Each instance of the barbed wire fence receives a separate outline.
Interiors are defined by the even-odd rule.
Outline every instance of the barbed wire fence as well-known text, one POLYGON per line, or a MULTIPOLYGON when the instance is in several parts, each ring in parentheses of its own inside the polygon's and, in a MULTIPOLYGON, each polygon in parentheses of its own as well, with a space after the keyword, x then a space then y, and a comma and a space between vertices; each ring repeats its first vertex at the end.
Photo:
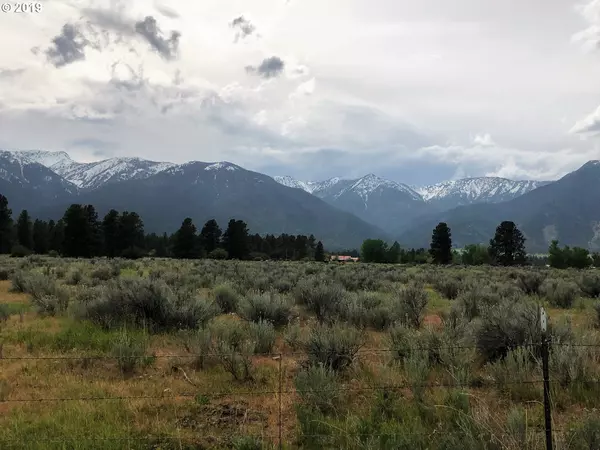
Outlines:
MULTIPOLYGON (((285 386, 285 360, 306 357, 306 351, 253 354, 254 356, 270 358, 277 361, 277 386, 269 389, 229 390, 218 391, 201 389, 182 371, 186 380, 195 389, 185 392, 172 392, 170 386, 164 386, 165 395, 123 395, 56 397, 44 396, 23 398, 6 395, 0 396, 0 404, 25 404, 46 403, 57 404, 71 402, 100 402, 146 400, 159 401, 202 398, 213 400, 225 397, 251 397, 274 396, 278 406, 277 433, 262 433, 260 438, 281 449, 287 444, 286 439, 290 436, 284 436, 283 401, 284 396, 295 396, 300 393, 297 388, 291 389, 285 386)), ((544 396, 537 402, 543 404, 546 416, 544 425, 528 431, 538 434, 543 434, 546 439, 546 450, 552 450, 555 442, 555 433, 570 431, 566 428, 553 426, 551 415, 553 408, 550 392, 552 381, 548 375, 548 350, 553 347, 592 348, 600 349, 600 343, 572 343, 552 342, 543 338, 542 342, 519 345, 522 347, 541 350, 544 369, 539 378, 527 380, 504 381, 500 382, 489 379, 475 383, 448 382, 375 384, 357 387, 345 386, 327 390, 309 389, 316 394, 335 391, 356 393, 383 391, 399 391, 418 388, 429 389, 462 389, 483 390, 502 386, 519 385, 538 385, 544 387, 544 396)), ((92 360, 107 361, 121 358, 136 359, 145 359, 149 358, 177 360, 214 357, 232 356, 228 353, 190 353, 178 354, 113 356, 107 355, 15 356, 3 355, 3 349, 0 344, 0 369, 3 362, 16 361, 79 361, 92 360)), ((49 438, 34 438, 23 440, 0 440, 0 448, 22 448, 28 444, 58 444, 76 441, 97 443, 108 442, 136 443, 163 441, 181 442, 181 436, 160 435, 143 437, 130 436, 126 437, 96 437, 83 434, 79 436, 60 436, 49 438)), ((412 351, 427 352, 445 350, 478 350, 478 346, 447 345, 449 346, 412 346, 412 351)), ((393 354, 398 350, 387 348, 371 349, 357 351, 355 357, 393 354)), ((397 436, 393 432, 383 434, 369 434, 371 438, 397 436)), ((584 380, 587 385, 600 385, 600 378, 584 380)), ((329 436, 325 434, 302 434, 302 437, 319 438, 329 436)))

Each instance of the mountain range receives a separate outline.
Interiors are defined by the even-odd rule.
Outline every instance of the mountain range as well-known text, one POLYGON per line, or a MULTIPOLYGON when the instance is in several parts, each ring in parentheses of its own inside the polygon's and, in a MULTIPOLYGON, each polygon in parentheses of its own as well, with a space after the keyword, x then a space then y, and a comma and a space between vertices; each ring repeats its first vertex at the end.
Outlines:
POLYGON ((598 248, 600 244, 600 188, 600 162, 592 161, 557 181, 517 181, 493 177, 465 178, 422 187, 410 186, 369 174, 357 179, 334 178, 318 182, 297 180, 288 176, 271 177, 227 162, 190 162, 183 164, 150 161, 139 158, 115 158, 89 163, 75 162, 66 152, 34 151, 0 151, 0 193, 7 196, 14 212, 27 208, 34 217, 58 219, 71 203, 92 203, 102 215, 110 209, 137 211, 144 220, 146 230, 162 233, 175 231, 185 217, 191 217, 198 227, 211 217, 223 225, 231 218, 245 220, 252 232, 263 233, 313 234, 330 249, 355 248, 366 238, 398 239, 402 246, 428 247, 432 230, 439 221, 446 221, 452 229, 454 245, 458 247, 471 243, 487 243, 501 220, 514 220, 523 231, 530 251, 546 251, 550 239, 557 238, 564 244, 598 248))

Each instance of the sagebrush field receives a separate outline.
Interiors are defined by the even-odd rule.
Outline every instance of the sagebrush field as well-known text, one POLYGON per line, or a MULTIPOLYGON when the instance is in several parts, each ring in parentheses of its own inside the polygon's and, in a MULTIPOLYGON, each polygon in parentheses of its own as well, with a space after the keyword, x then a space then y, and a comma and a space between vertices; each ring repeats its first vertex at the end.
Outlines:
POLYGON ((597 268, 584 271, 537 268, 456 267, 286 262, 190 261, 162 259, 119 260, 80 260, 32 256, 27 258, 0 258, 0 449, 175 449, 234 448, 381 449, 545 449, 540 342, 539 305, 545 306, 550 318, 550 365, 553 432, 556 449, 600 449, 600 357, 599 276, 597 268))

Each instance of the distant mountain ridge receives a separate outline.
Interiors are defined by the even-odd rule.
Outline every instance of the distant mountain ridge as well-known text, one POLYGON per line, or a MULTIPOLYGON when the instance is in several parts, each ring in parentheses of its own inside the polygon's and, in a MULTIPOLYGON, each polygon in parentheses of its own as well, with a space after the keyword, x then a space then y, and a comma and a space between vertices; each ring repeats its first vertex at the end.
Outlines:
POLYGON ((9 204, 16 215, 22 209, 28 209, 33 217, 45 219, 59 219, 71 203, 93 204, 101 216, 111 209, 135 211, 143 218, 147 232, 175 232, 185 217, 191 217, 199 228, 206 220, 214 218, 224 227, 231 218, 245 220, 252 233, 293 234, 315 235, 330 249, 353 248, 359 247, 363 240, 373 237, 391 239, 390 235, 353 215, 335 208, 311 194, 283 186, 266 175, 250 171, 229 162, 205 162, 193 161, 183 164, 157 163, 136 158, 115 158, 95 163, 76 163, 65 153, 43 152, 0 152, 0 192, 9 199, 9 204))

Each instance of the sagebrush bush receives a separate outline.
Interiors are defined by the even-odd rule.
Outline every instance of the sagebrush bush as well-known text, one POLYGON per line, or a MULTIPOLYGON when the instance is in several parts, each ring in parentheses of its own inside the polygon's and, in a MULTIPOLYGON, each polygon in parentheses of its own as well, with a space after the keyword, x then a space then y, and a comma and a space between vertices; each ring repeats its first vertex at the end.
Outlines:
POLYGON ((304 344, 301 326, 299 323, 294 323, 287 326, 284 332, 283 338, 285 343, 294 351, 300 349, 304 344))
POLYGON ((255 344, 254 350, 256 354, 266 355, 271 353, 275 344, 276 338, 276 332, 273 325, 270 321, 260 320, 257 322, 251 322, 248 324, 249 328, 249 334, 251 339, 255 344))
POLYGON ((32 272, 26 273, 23 271, 16 271, 12 278, 12 291, 30 294, 32 302, 40 314, 53 316, 66 311, 69 301, 68 293, 63 289, 58 286, 56 282, 50 277, 38 272, 32 272))
POLYGON ((552 380, 558 382, 561 387, 567 387, 574 383, 581 382, 585 382, 593 372, 593 368, 590 365, 591 359, 587 348, 566 344, 568 345, 561 345, 553 346, 550 355, 550 370, 552 374, 552 380))
POLYGON ((503 300, 500 294, 492 292, 489 288, 478 287, 474 287, 470 289, 462 291, 457 298, 457 302, 458 308, 466 320, 470 321, 482 315, 484 311, 498 304, 503 300))
POLYGON ((428 300, 427 292, 425 291, 423 287, 417 284, 413 284, 400 288, 395 294, 394 302, 397 316, 400 321, 415 328, 420 328, 423 322, 425 310, 427 306, 428 300))
POLYGON ((237 292, 233 288, 233 287, 227 284, 222 284, 217 286, 213 289, 213 293, 215 300, 221 311, 221 312, 226 314, 228 313, 237 312, 239 303, 239 296, 237 292))
POLYGON ((0 305, 0 323, 5 322, 10 318, 10 310, 8 306, 9 305, 1 304, 0 305))
POLYGON ((315 314, 317 318, 321 323, 326 322, 332 322, 336 320, 339 314, 341 304, 345 302, 347 293, 340 284, 324 281, 317 278, 312 278, 299 281, 294 290, 294 297, 297 304, 306 306, 309 311, 315 314))
POLYGON ((453 278, 449 277, 441 277, 434 282, 434 288, 442 295, 446 298, 450 300, 454 300, 458 295, 461 289, 461 285, 459 281, 453 278))
POLYGON ((582 275, 578 281, 579 287, 583 294, 590 298, 600 298, 600 275, 595 272, 587 272, 582 275))
POLYGON ((286 297, 274 292, 264 292, 262 293, 251 293, 244 298, 241 305, 241 315, 248 320, 253 322, 257 322, 265 320, 270 322, 276 327, 282 327, 289 323, 291 316, 291 306, 286 297))
POLYGON ((579 291, 578 287, 573 283, 555 279, 546 279, 542 285, 541 290, 542 293, 551 305, 555 307, 568 309, 572 307, 578 295, 579 291))
POLYGON ((1 268, 0 269, 0 281, 4 281, 9 280, 11 275, 11 271, 7 269, 1 268))
POLYGON ((213 335, 211 327, 205 327, 194 330, 181 330, 179 335, 186 350, 194 355, 194 359, 193 363, 195 368, 198 370, 203 370, 213 349, 213 335))
POLYGON ((363 292, 351 293, 345 302, 341 303, 339 309, 339 317, 344 320, 357 327, 362 328, 370 327, 380 331, 387 329, 393 324, 395 318, 388 299, 380 293, 376 292, 363 292))
POLYGON ((365 340, 365 335, 354 327, 350 327, 339 324, 330 326, 326 325, 319 325, 312 329, 308 338, 305 344, 305 349, 308 356, 308 361, 310 365, 321 365, 336 372, 343 371, 353 363, 357 353, 364 344, 365 340))
POLYGON ((579 450, 598 449, 600 448, 600 417, 596 414, 588 414, 585 418, 578 420, 575 426, 571 427, 567 433, 566 440, 569 444, 569 449, 579 450))
POLYGON ((524 348, 518 347, 508 352, 504 358, 489 365, 490 371, 495 382, 495 385, 499 392, 508 396, 513 400, 518 401, 529 401, 539 398, 539 391, 538 387, 531 383, 531 379, 539 379, 538 368, 533 354, 530 348, 524 348))
POLYGON ((252 357, 255 351, 255 343, 249 340, 245 340, 234 346, 217 336, 214 347, 216 355, 224 369, 232 375, 234 379, 241 382, 250 381, 254 379, 252 357))
POLYGON ((334 371, 322 365, 314 365, 300 371, 294 380, 296 391, 306 407, 315 409, 326 415, 333 413, 338 409, 342 393, 339 382, 334 371))
POLYGON ((489 308, 481 319, 475 330, 475 339, 478 350, 486 361, 495 361, 505 357, 510 351, 522 346, 540 342, 539 319, 539 312, 536 304, 525 302, 513 302, 509 300, 504 300, 499 305, 489 308))
POLYGON ((176 293, 162 281, 132 278, 112 281, 103 288, 99 297, 86 305, 82 313, 84 317, 108 329, 128 325, 147 328, 152 331, 157 331, 177 329, 193 329, 199 326, 203 326, 219 313, 217 306, 210 299, 185 291, 176 293))
POLYGON ((517 285, 525 294, 530 295, 539 295, 541 286, 546 278, 546 274, 540 272, 530 271, 520 271, 517 276, 517 285))

